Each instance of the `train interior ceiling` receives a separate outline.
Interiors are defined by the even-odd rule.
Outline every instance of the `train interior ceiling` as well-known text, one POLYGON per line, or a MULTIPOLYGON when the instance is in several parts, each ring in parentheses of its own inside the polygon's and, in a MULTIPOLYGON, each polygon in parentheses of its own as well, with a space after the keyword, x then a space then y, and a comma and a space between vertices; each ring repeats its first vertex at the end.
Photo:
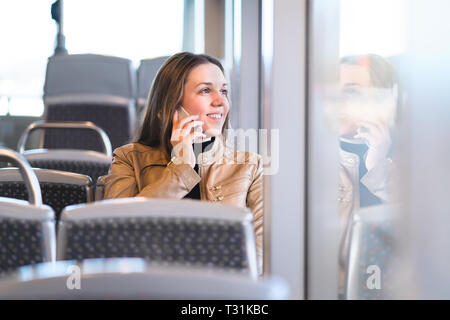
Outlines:
MULTIPOLYGON (((448 0, 186 0, 144 1, 8 0, 0 2, 1 30, 0 71, 0 299, 106 298, 189 299, 361 299, 450 299, 449 209, 450 151, 445 142, 450 135, 450 91, 446 87, 450 74, 450 45, 447 41, 450 24, 445 14, 450 8, 448 0), (259 253, 253 214, 249 209, 201 201, 137 198, 104 200, 114 150, 136 140, 147 110, 152 86, 160 68, 179 51, 214 56, 224 68, 230 106, 228 138, 232 148, 261 154, 263 213, 262 257, 259 253), (84 290, 74 290, 81 282, 84 290)), ((243 192, 239 180, 232 192, 243 192)))

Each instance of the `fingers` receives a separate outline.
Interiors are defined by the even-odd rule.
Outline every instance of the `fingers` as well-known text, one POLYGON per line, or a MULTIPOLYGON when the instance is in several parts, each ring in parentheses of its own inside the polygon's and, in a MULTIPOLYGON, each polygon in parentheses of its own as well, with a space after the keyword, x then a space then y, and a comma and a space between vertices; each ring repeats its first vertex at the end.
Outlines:
POLYGON ((207 136, 205 134, 198 132, 192 131, 189 135, 190 140, 193 141, 198 138, 201 138, 202 140, 206 138, 207 136))
POLYGON ((379 135, 379 134, 382 130, 378 124, 370 122, 364 121, 362 121, 357 123, 358 126, 361 127, 368 129, 368 131, 374 134, 379 135))
MULTIPOLYGON (((203 125, 203 121, 193 121, 188 123, 181 129, 174 129, 172 133, 171 142, 175 143, 184 142, 192 144, 191 136, 190 135, 193 130, 194 127, 201 126, 203 125)), ((201 132, 197 132, 201 134, 203 133, 201 132)))
POLYGON ((357 125, 369 128, 369 129, 376 130, 380 132, 388 132, 389 130, 389 128, 387 122, 380 120, 378 121, 359 121, 357 124, 357 125))
POLYGON ((186 136, 182 137, 178 140, 170 140, 173 146, 173 150, 174 154, 182 158, 186 163, 190 163, 194 162, 195 166, 195 161, 191 159, 195 159, 195 158, 192 146, 192 142, 198 139, 204 140, 207 136, 202 133, 193 131, 186 136))
POLYGON ((175 112, 174 117, 173 128, 176 129, 181 129, 188 123, 197 120, 199 117, 199 115, 192 115, 187 117, 180 120, 177 119, 175 122, 175 114, 177 114, 176 118, 177 117, 180 117, 178 116, 178 112, 179 111, 175 112))
POLYGON ((203 121, 193 121, 188 123, 183 127, 182 132, 183 130, 182 135, 185 136, 190 133, 193 128, 197 126, 201 126, 203 125, 203 121))
POLYGON ((361 138, 364 135, 368 134, 373 137, 378 139, 385 138, 389 136, 389 130, 387 124, 386 124, 382 122, 375 122, 361 121, 356 124, 360 127, 365 128, 366 128, 368 132, 358 132, 358 134, 361 138))
POLYGON ((356 124, 360 127, 368 130, 361 132, 360 130, 357 135, 354 136, 354 138, 361 138, 366 140, 369 147, 377 147, 377 148, 390 145, 391 141, 389 129, 386 123, 382 122, 377 122, 361 121, 356 124))

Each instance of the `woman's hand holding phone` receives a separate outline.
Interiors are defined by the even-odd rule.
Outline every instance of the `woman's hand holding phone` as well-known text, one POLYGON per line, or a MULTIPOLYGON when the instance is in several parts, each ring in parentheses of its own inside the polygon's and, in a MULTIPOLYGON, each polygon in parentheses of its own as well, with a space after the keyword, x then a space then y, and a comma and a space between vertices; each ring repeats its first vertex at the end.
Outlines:
POLYGON ((388 126, 386 122, 381 120, 376 121, 361 121, 357 123, 360 129, 358 133, 354 138, 361 138, 365 140, 369 148, 367 153, 365 162, 367 170, 371 170, 380 162, 384 161, 387 157, 390 148, 392 143, 388 126))
POLYGON ((193 169, 196 163, 195 155, 192 147, 193 141, 200 138, 205 139, 206 135, 200 132, 194 130, 194 127, 200 126, 204 125, 202 121, 195 121, 200 117, 197 115, 188 115, 187 117, 181 118, 178 110, 176 110, 173 115, 172 128, 172 135, 170 141, 173 147, 172 153, 178 158, 183 160, 183 163, 189 164, 193 169))

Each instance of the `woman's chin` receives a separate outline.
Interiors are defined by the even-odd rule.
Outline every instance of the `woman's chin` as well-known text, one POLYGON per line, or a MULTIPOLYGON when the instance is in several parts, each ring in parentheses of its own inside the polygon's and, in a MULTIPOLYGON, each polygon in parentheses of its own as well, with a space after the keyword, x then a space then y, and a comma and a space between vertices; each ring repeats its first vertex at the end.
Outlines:
POLYGON ((208 137, 213 137, 221 135, 222 131, 221 128, 208 128, 208 129, 204 131, 204 134, 208 137))

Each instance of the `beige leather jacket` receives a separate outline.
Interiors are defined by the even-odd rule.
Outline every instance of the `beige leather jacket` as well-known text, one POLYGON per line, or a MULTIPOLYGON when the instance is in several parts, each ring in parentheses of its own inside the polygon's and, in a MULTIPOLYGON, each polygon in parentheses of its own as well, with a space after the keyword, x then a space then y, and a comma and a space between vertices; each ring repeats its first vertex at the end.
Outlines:
MULTIPOLYGON (((344 285, 344 273, 347 267, 348 256, 348 252, 350 244, 351 230, 354 211, 360 208, 359 181, 359 159, 358 155, 340 149, 339 193, 340 231, 340 238, 339 261, 341 268, 339 278, 340 286, 344 285)), ((371 193, 380 198, 383 203, 390 203, 396 201, 396 192, 395 175, 397 170, 394 165, 391 159, 387 159, 377 164, 373 169, 369 171, 361 178, 361 182, 368 188, 371 193)))
POLYGON ((197 162, 199 169, 199 174, 188 164, 181 164, 177 165, 171 162, 163 151, 138 143, 132 143, 114 150, 113 161, 108 175, 102 179, 105 185, 105 199, 140 196, 144 197, 181 199, 189 193, 197 183, 199 183, 201 200, 216 202, 250 209, 254 217, 254 222, 259 271, 262 271, 263 202, 262 175, 262 161, 259 155, 247 152, 238 152, 226 147, 221 139, 215 139, 211 149, 198 155, 197 162))

